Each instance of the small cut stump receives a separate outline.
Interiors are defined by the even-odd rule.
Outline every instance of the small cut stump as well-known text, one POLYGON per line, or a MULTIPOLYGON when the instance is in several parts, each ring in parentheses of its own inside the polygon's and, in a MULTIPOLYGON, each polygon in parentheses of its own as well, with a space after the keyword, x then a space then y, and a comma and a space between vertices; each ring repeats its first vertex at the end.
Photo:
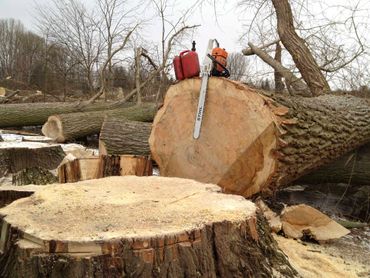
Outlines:
POLYGON ((57 168, 62 161, 65 156, 64 152, 60 145, 50 145, 45 143, 29 142, 5 142, 0 144, 0 178, 10 174, 12 175, 17 173, 22 170, 27 169, 38 167, 47 170, 52 170, 57 168))
POLYGON ((27 277, 270 277, 275 274, 285 277, 296 275, 285 256, 279 251, 267 228, 266 224, 253 203, 239 196, 222 194, 218 186, 194 181, 176 178, 125 176, 127 177, 113 177, 70 184, 48 185, 37 191, 30 197, 18 200, 0 210, 1 221, 0 258, 0 277, 27 277))
POLYGON ((98 157, 93 157, 81 158, 66 162, 58 167, 58 175, 59 183, 69 183, 93 179, 98 179, 110 176, 124 176, 128 175, 143 176, 152 176, 153 170, 152 161, 147 156, 123 155, 116 156, 101 155, 98 157))

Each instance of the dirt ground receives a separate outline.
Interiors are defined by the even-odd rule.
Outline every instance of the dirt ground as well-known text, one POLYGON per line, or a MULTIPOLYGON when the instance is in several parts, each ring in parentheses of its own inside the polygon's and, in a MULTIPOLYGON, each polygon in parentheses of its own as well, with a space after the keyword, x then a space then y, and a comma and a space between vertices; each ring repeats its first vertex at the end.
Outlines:
POLYGON ((314 278, 321 277, 325 278, 352 277, 370 277, 370 227, 361 229, 352 229, 350 234, 338 240, 320 244, 308 242, 303 242, 299 240, 288 239, 282 236, 274 235, 275 238, 283 252, 288 256, 291 263, 303 278, 314 278))

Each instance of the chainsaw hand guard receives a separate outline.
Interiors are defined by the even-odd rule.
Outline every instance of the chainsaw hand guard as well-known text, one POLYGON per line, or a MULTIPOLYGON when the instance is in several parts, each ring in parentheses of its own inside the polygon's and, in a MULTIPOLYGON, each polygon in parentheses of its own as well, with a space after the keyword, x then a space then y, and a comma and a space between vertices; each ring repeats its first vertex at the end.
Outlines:
POLYGON ((220 76, 228 78, 230 76, 230 72, 229 71, 225 66, 215 59, 212 55, 208 54, 207 55, 212 61, 223 69, 222 71, 217 70, 217 68, 218 67, 214 66, 211 73, 211 76, 220 76))

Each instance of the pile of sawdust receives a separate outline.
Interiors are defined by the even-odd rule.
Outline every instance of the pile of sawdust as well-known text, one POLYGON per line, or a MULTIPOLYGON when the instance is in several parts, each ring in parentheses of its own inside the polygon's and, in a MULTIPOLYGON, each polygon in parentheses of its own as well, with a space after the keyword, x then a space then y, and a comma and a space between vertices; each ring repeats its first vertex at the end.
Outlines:
POLYGON ((256 208, 254 204, 240 196, 221 194, 219 186, 208 184, 203 184, 195 181, 175 178, 127 176, 123 177, 113 177, 70 184, 58 184, 43 187, 30 197, 18 200, 0 210, 0 216, 5 215, 5 221, 18 228, 28 234, 44 240, 79 241, 78 242, 130 238, 153 237, 159 235, 175 234, 203 227, 206 223, 221 222, 227 220, 236 222, 245 220, 255 213, 256 208))
POLYGON ((325 278, 333 278, 344 277, 348 278, 355 277, 370 277, 370 266, 351 259, 350 257, 345 257, 340 254, 338 256, 334 256, 330 253, 328 253, 325 247, 317 244, 309 243, 304 243, 305 245, 295 240, 285 238, 281 236, 274 235, 274 237, 282 251, 289 257, 289 261, 302 277, 307 278, 316 278, 320 277, 325 278))

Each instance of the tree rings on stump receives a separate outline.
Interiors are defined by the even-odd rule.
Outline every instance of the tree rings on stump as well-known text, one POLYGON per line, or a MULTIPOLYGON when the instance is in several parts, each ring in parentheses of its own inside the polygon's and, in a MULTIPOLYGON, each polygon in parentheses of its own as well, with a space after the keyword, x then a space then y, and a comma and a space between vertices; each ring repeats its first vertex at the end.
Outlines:
POLYGON ((193 136, 195 118, 201 83, 201 79, 188 79, 170 87, 167 93, 164 104, 155 117, 149 142, 153 158, 160 167, 161 175, 191 178, 203 182, 208 182, 220 185, 227 192, 248 196, 259 192, 269 178, 273 175, 276 162, 271 153, 277 146, 276 116, 267 104, 266 98, 249 88, 222 78, 210 78, 208 84, 204 115, 199 138, 195 140, 193 136))

